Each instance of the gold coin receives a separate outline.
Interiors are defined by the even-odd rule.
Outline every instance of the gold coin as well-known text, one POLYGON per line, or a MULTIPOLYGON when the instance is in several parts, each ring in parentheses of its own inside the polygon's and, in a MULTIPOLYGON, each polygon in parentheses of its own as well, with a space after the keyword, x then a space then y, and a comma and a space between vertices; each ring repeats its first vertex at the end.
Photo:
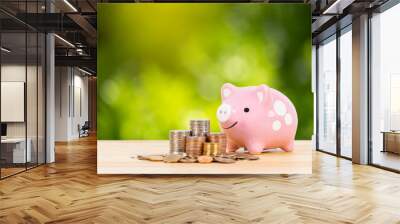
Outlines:
POLYGON ((197 159, 199 163, 211 163, 213 161, 213 157, 205 155, 201 156, 200 155, 197 159))
POLYGON ((250 156, 247 154, 243 153, 239 153, 235 155, 236 157, 236 159, 243 160, 248 158, 250 156))
POLYGON ((218 157, 214 157, 214 160, 220 163, 228 163, 226 164, 230 163, 234 163, 237 161, 234 159, 221 157, 217 156, 218 157))
POLYGON ((146 160, 155 161, 163 161, 164 157, 165 156, 159 155, 150 155, 148 156, 144 156, 148 159, 146 160))
POLYGON ((225 154, 221 155, 222 158, 226 158, 236 160, 236 154, 234 153, 230 153, 232 154, 225 154))
POLYGON ((164 162, 169 163, 175 163, 179 161, 182 157, 182 155, 176 154, 172 154, 165 156, 163 159, 164 162))
POLYGON ((187 157, 183 157, 185 158, 181 158, 179 161, 179 162, 186 163, 196 163, 197 161, 197 159, 195 158, 187 157))
POLYGON ((250 155, 246 158, 249 160, 258 160, 260 157, 256 155, 250 155))
MULTIPOLYGON (((137 157, 139 160, 147 160, 149 159, 145 156, 139 155, 137 157)), ((136 157, 131 157, 131 158, 135 158, 136 157)))

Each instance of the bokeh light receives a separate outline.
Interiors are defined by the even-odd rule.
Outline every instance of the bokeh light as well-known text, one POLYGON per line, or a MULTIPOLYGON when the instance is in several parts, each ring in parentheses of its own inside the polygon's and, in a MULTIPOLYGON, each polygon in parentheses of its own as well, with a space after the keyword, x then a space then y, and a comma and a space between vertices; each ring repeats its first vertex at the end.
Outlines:
POLYGON ((304 4, 214 3, 161 3, 114 4, 98 3, 98 139, 167 139, 169 129, 188 129, 188 120, 198 118, 210 118, 212 131, 220 131, 215 113, 220 103, 220 88, 226 81, 239 86, 266 84, 286 94, 295 104, 299 117, 299 126, 296 139, 310 139, 313 131, 313 99, 311 90, 311 14, 309 6, 304 4))

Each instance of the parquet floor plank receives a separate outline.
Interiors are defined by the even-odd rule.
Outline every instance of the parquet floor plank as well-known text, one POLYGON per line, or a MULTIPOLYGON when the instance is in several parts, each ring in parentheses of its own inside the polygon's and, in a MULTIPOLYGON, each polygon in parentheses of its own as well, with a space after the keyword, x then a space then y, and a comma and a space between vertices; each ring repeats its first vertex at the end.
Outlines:
POLYGON ((91 137, 66 144, 56 144, 56 163, 39 167, 1 181, 0 182, 0 223, 175 223, 311 223, 400 223, 400 175, 368 166, 355 165, 348 161, 318 152, 313 152, 313 175, 228 175, 224 176, 202 175, 162 175, 152 176, 116 175, 104 176, 96 174, 96 138, 91 137))

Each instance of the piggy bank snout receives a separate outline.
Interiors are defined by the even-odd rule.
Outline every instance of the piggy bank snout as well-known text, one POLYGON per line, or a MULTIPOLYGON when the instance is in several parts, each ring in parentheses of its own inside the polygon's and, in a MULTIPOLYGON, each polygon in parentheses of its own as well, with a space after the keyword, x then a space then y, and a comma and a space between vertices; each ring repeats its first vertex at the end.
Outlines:
POLYGON ((232 111, 232 107, 230 105, 226 104, 221 104, 223 105, 220 105, 217 111, 217 117, 219 121, 219 122, 223 123, 227 121, 228 121, 231 116, 232 111))

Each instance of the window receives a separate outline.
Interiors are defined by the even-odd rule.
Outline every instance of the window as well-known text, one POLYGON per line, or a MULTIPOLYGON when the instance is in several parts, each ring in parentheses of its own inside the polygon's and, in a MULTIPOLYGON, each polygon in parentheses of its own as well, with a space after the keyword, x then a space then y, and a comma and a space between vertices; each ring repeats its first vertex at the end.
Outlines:
POLYGON ((400 51, 400 32, 398 28, 398 23, 400 20, 400 6, 399 4, 381 13, 373 15, 371 19, 371 95, 370 99, 371 109, 370 114, 371 126, 371 137, 372 145, 370 159, 373 164, 393 169, 400 170, 400 105, 399 101, 400 91, 400 65, 398 55, 400 51))
POLYGON ((343 30, 340 39, 340 104, 340 154, 345 157, 352 158, 352 37, 351 26, 349 26, 343 30))
POLYGON ((318 46, 318 52, 318 120, 318 146, 320 150, 332 153, 336 153, 336 74, 336 36, 333 36, 318 46))
POLYGON ((351 159, 352 155, 352 26, 350 24, 338 32, 339 36, 333 35, 321 43, 319 45, 317 52, 318 89, 318 104, 317 110, 318 117, 317 121, 318 127, 318 149, 322 151, 334 154, 338 154, 343 157, 351 159))

